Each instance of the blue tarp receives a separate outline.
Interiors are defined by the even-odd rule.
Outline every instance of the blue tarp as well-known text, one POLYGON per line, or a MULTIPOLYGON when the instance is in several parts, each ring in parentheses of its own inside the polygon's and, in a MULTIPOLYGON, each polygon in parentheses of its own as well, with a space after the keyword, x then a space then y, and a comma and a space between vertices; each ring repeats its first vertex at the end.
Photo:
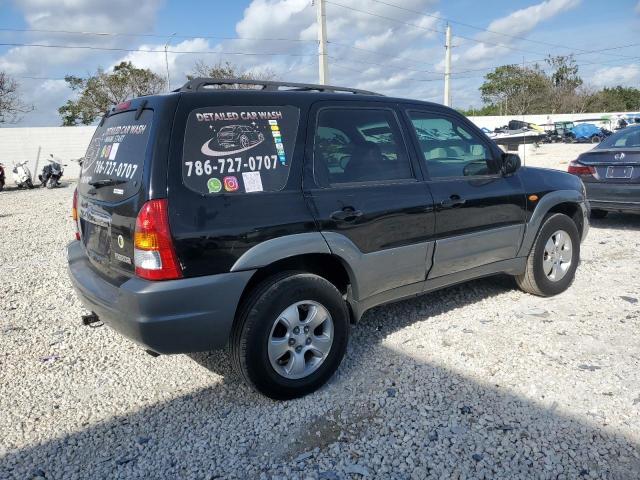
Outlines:
POLYGON ((596 127, 594 124, 586 123, 582 123, 584 124, 579 124, 575 126, 570 131, 575 135, 576 139, 585 138, 589 139, 595 135, 599 135, 601 132, 600 128, 596 127))

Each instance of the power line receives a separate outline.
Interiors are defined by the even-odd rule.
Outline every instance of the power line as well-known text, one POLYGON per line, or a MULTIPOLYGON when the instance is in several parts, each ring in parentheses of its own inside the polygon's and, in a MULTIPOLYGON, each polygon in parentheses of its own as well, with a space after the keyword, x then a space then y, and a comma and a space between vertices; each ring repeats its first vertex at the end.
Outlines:
MULTIPOLYGON (((375 17, 380 18, 422 30, 444 34, 444 31, 423 26, 403 21, 398 19, 369 12, 328 0, 324 0, 328 3, 336 6, 368 15, 375 17)), ((502 47, 510 50, 538 55, 542 55, 538 52, 534 52, 530 50, 519 49, 502 44, 493 42, 475 39, 474 38, 457 35, 458 38, 463 38, 473 42, 480 43, 502 47)))
MULTIPOLYGON (((0 46, 19 47, 53 48, 68 49, 79 49, 105 51, 135 52, 148 53, 164 53, 165 49, 156 50, 150 49, 119 48, 117 47, 102 47, 79 45, 58 45, 46 44, 24 43, 0 43, 0 46)), ((167 49, 167 53, 184 54, 207 54, 230 55, 261 56, 290 56, 297 57, 316 56, 316 54, 310 54, 279 52, 260 53, 252 52, 236 52, 208 50, 199 51, 181 50, 175 50, 167 49)))
MULTIPOLYGON (((411 13, 426 17, 429 17, 456 24, 497 35, 538 44, 541 45, 572 50, 582 52, 586 52, 585 50, 565 45, 536 40, 521 36, 513 35, 484 28, 433 14, 418 11, 410 9, 391 3, 386 2, 382 0, 371 0, 377 3, 385 5, 411 13)), ((617 56, 631 58, 635 58, 622 55, 613 55, 617 56)), ((473 40, 479 42, 487 43, 482 40, 473 40)), ((458 35, 458 37, 472 40, 466 37, 462 37, 458 35)))
POLYGON ((316 40, 287 38, 263 38, 241 37, 232 37, 204 35, 165 34, 143 33, 111 32, 77 31, 69 30, 33 29, 20 29, 1 27, 0 31, 11 32, 36 33, 68 34, 77 35, 99 36, 104 37, 142 37, 166 39, 170 36, 182 39, 207 39, 228 40, 261 41, 278 41, 315 43, 316 40))

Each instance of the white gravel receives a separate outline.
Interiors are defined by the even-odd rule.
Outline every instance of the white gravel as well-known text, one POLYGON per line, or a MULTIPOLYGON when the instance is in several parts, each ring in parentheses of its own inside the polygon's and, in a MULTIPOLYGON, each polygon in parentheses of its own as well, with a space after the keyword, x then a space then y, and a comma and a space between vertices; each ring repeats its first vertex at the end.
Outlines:
MULTIPOLYGON (((277 403, 258 395, 231 375, 224 377, 202 366, 226 373, 228 365, 217 355, 151 357, 106 327, 91 328, 80 325, 81 308, 66 277, 65 245, 72 237, 70 210, 72 187, 53 190, 0 192, 0 479, 226 478, 417 479, 429 478, 512 479, 640 478, 640 216, 613 215, 594 224, 584 247, 576 281, 568 292, 548 300, 520 293, 506 276, 481 280, 367 312, 360 325, 353 328, 349 352, 337 375, 321 391, 300 400, 277 403)), ((553 162, 538 152, 538 164, 553 162)))

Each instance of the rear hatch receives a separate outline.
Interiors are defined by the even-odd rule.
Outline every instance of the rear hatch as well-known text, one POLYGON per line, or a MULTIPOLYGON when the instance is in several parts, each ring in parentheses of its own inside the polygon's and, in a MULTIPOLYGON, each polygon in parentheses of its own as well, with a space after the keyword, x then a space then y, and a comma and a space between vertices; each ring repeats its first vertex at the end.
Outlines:
POLYGON ((591 177, 582 180, 586 182, 600 182, 626 184, 629 183, 639 183, 640 179, 640 148, 620 149, 622 148, 604 148, 600 149, 594 149, 581 155, 579 161, 581 164, 592 167, 594 171, 591 177))
MULTIPOLYGON (((135 272, 133 248, 133 241, 136 218, 141 207, 148 198, 151 166, 157 128, 158 111, 147 107, 148 101, 139 99, 117 107, 98 126, 85 155, 78 185, 78 210, 81 241, 91 262, 99 272, 113 279, 131 277, 135 272)), ((166 196, 166 182, 164 191, 166 196)))

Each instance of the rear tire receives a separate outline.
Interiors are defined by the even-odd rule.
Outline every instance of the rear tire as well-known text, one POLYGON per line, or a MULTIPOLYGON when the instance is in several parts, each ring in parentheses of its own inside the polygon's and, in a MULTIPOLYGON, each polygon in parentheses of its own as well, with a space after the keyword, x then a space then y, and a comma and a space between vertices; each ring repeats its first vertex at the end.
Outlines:
POLYGON ((349 317, 346 304, 337 288, 327 280, 317 275, 300 272, 286 272, 268 279, 256 287, 240 308, 231 338, 230 352, 234 366, 251 386, 268 397, 279 400, 285 400, 300 397, 317 390, 334 374, 341 362, 347 347, 349 330, 349 317), (318 306, 325 316, 326 320, 316 326, 312 322, 311 313, 318 306), (322 358, 316 353, 322 353, 315 349, 316 339, 325 352, 322 358), (296 359, 301 359, 303 368, 295 371, 296 359), (273 354, 278 345, 282 345, 283 353, 273 354), (311 325, 310 329, 302 327, 307 319, 311 325), (297 324, 299 334, 294 334, 293 329, 297 324), (285 372, 290 364, 291 374, 285 372), (305 313, 305 305, 310 308, 305 313), (301 323, 296 323, 299 317, 301 323))
POLYGON ((556 213, 547 217, 541 226, 528 257, 525 272, 515 277, 517 283, 520 289, 528 293, 544 297, 558 294, 566 290, 573 282, 580 255, 580 237, 576 225, 571 218, 563 214, 556 213))
POLYGON ((33 184, 31 179, 29 179, 25 181, 26 185, 29 189, 33 189, 34 188, 34 184, 33 184))
POLYGON ((609 211, 593 209, 595 210, 591 210, 591 215, 590 213, 591 218, 597 219, 601 219, 605 218, 608 214, 608 212, 609 211))

